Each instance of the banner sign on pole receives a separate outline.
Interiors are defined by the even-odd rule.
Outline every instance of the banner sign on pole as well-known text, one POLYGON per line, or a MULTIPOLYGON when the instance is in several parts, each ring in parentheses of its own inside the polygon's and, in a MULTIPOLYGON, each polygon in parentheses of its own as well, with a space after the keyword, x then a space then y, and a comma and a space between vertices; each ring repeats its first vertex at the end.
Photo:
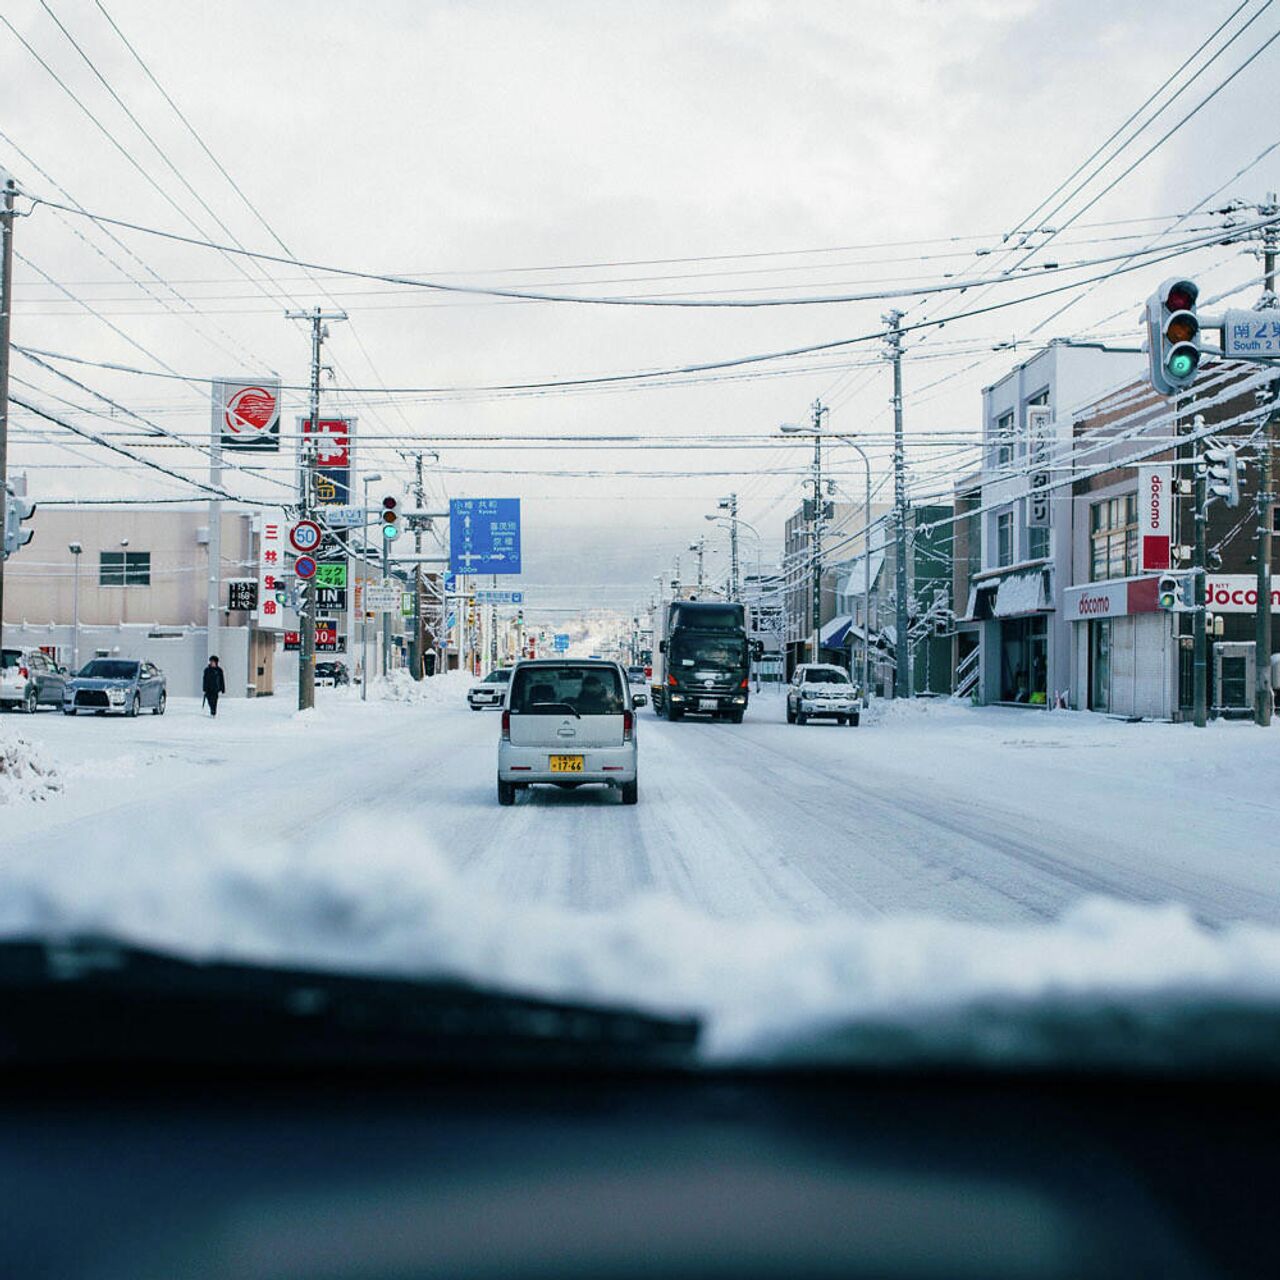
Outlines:
POLYGON ((450 500, 450 570, 456 574, 520 574, 521 568, 520 499, 469 498, 450 500))
POLYGON ((280 414, 281 384, 278 378, 259 379, 223 379, 212 382, 212 404, 214 436, 225 450, 278 452, 280 443, 280 414))
POLYGON ((282 630, 284 625, 283 607, 276 598, 276 591, 284 585, 285 554, 287 545, 286 527, 280 517, 264 515, 258 519, 258 536, 259 546, 257 588, 257 628, 267 630, 282 630))
POLYGON ((315 578, 317 586, 339 588, 345 588, 348 584, 347 565, 345 561, 318 562, 315 578))
POLYGON ((1173 505, 1172 482, 1172 467, 1166 464, 1138 466, 1139 567, 1141 572, 1164 571, 1170 568, 1171 558, 1173 505))
POLYGON ((353 419, 320 419, 315 431, 310 418, 299 418, 299 434, 303 448, 314 447, 314 464, 312 469, 314 502, 318 506, 349 506, 351 495, 352 438, 355 423, 353 419))

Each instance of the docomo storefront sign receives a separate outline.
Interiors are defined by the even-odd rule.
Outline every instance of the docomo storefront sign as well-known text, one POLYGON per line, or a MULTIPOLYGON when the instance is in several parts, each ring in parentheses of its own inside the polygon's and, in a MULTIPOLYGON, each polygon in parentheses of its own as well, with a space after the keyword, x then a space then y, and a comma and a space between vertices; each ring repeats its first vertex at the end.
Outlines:
MULTIPOLYGON (((1255 576, 1247 574, 1227 575, 1210 575, 1206 578, 1206 606, 1209 611, 1217 613, 1252 613, 1256 611, 1257 597, 1257 581, 1255 576)), ((1270 612, 1280 614, 1280 578, 1273 577, 1271 591, 1270 612)))
POLYGON ((1158 611, 1158 578, 1135 578, 1069 588, 1065 589, 1063 615, 1066 621, 1082 621, 1158 611))
POLYGON ((1163 465, 1142 465, 1138 467, 1138 505, 1140 569, 1144 572, 1168 571, 1171 564, 1173 506, 1172 495, 1172 467, 1163 465))

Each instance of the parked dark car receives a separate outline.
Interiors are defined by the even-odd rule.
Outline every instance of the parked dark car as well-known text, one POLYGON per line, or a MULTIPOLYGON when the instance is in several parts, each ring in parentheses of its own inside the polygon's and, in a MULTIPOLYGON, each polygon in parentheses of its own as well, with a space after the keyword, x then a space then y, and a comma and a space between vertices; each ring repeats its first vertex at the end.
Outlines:
POLYGON ((315 682, 317 686, 324 685, 336 687, 345 686, 351 683, 350 673, 346 665, 339 661, 324 661, 315 663, 315 682))
POLYGON ((5 648, 0 655, 0 707, 7 708, 13 707, 29 714, 34 713, 39 705, 62 706, 68 672, 46 654, 37 649, 5 648))
POLYGON ((131 659, 95 658, 86 664, 79 673, 67 682, 63 710, 68 716, 90 709, 101 716, 111 711, 134 717, 145 707, 157 715, 164 714, 167 703, 167 684, 164 674, 151 662, 131 659))

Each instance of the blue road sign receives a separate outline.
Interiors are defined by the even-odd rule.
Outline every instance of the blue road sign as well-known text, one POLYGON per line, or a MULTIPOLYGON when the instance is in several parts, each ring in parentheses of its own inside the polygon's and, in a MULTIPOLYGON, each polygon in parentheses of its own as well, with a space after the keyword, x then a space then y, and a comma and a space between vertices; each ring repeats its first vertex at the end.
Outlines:
POLYGON ((451 631, 456 625, 456 612, 450 612, 447 619, 446 628, 451 631))
POLYGON ((494 604, 519 605, 523 603, 523 591, 507 591, 483 589, 477 589, 474 593, 475 604, 494 604))
POLYGON ((295 575, 300 579, 306 580, 315 576, 317 569, 317 563, 312 557, 304 555, 297 557, 294 566, 295 575))
POLYGON ((519 574, 521 570, 520 525, 520 499, 471 499, 451 499, 450 504, 450 570, 456 574, 519 574))
POLYGON ((567 633, 557 633, 554 637, 554 649, 559 652, 565 652, 569 648, 570 638, 567 633))

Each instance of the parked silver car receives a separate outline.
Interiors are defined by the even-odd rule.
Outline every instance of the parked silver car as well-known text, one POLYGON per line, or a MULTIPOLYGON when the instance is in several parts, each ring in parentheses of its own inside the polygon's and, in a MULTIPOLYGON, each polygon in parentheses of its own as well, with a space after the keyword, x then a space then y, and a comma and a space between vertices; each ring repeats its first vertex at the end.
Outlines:
POLYGON ((95 658, 86 664, 79 673, 68 681, 63 708, 65 714, 74 715, 79 711, 91 710, 100 715, 115 712, 135 717, 144 707, 156 715, 164 715, 167 703, 167 684, 163 674, 152 662, 129 659, 95 658))
POLYGON ((613 661, 525 660, 514 667, 503 711, 498 756, 498 800, 501 805, 513 805, 518 791, 538 782, 571 789, 587 784, 602 784, 619 790, 625 806, 638 803, 638 781, 635 707, 647 702, 644 694, 632 694, 622 667, 613 661))
POLYGON ((46 654, 37 649, 4 648, 0 655, 0 708, 15 708, 32 715, 40 705, 62 706, 68 674, 66 670, 46 654))

